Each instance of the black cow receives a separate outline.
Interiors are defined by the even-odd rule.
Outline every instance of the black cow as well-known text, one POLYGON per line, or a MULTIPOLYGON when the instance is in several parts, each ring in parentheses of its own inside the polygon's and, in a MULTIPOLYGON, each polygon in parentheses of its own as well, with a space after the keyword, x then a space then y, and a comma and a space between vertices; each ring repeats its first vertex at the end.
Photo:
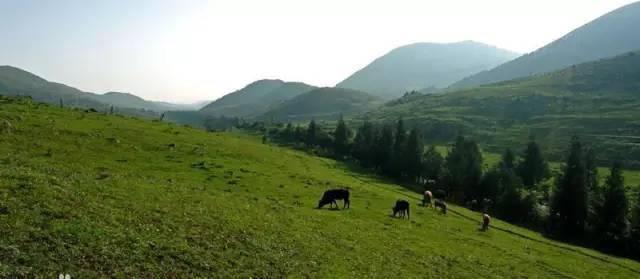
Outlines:
POLYGON ((339 207, 336 200, 344 200, 343 208, 349 208, 350 206, 349 196, 350 194, 348 189, 334 189, 325 191, 323 195, 318 204, 318 209, 319 209, 328 204, 330 204, 332 209, 334 204, 335 204, 337 208, 339 207))
POLYGON ((443 214, 446 214, 447 212, 447 205, 444 201, 440 200, 435 200, 434 204, 434 208, 440 208, 443 214))
POLYGON ((393 208, 392 208, 394 218, 399 212, 399 216, 403 218, 404 219, 406 213, 406 217, 409 219, 410 217, 409 202, 405 200, 398 200, 393 208))

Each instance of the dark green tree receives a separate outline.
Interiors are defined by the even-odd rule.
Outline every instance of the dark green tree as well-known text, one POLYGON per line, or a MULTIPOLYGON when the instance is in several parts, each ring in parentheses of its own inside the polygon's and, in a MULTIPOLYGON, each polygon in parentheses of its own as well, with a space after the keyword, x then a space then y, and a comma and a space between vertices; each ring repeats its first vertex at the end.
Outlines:
POLYGON ((343 119, 341 114, 334 132, 334 151, 336 156, 343 157, 349 154, 349 140, 350 132, 343 119))
POLYGON ((393 145, 393 133, 391 127, 385 125, 382 129, 380 134, 376 141, 375 152, 375 165, 382 173, 390 175, 392 172, 391 165, 393 145))
POLYGON ((315 120, 311 120, 307 128, 305 139, 305 143, 308 147, 316 145, 318 142, 318 128, 316 123, 315 120))
POLYGON ((306 138, 306 131, 300 125, 296 125, 296 127, 294 131, 294 140, 298 142, 305 142, 306 138))
POLYGON ((530 141, 527 145, 522 157, 522 161, 517 166, 518 171, 518 175, 522 178, 523 184, 529 188, 532 188, 544 179, 548 178, 550 174, 548 164, 544 159, 542 155, 541 151, 538 145, 532 137, 530 141))
POLYGON ((422 168, 422 158, 424 151, 424 147, 419 131, 414 127, 410 132, 405 151, 403 152, 405 155, 405 160, 406 172, 408 176, 412 181, 417 182, 420 176, 422 168))
POLYGON ((436 150, 435 146, 431 145, 423 155, 422 174, 423 178, 429 180, 438 181, 441 179, 443 170, 444 159, 440 153, 436 150))
POLYGON ((375 146, 376 134, 375 129, 372 124, 368 122, 364 122, 358 129, 357 133, 355 137, 352 149, 352 153, 353 157, 357 159, 363 167, 372 167, 374 164, 375 152, 374 154, 375 146))
POLYGON ((468 140, 461 136, 459 136, 445 159, 445 167, 446 171, 444 177, 445 183, 448 187, 449 194, 458 202, 463 202, 468 198, 473 198, 474 189, 478 186, 482 177, 482 155, 476 143, 472 140, 468 140))
POLYGON ((551 216, 558 216, 559 228, 564 237, 579 237, 583 236, 588 210, 588 199, 587 176, 582 145, 578 138, 574 136, 571 141, 570 151, 563 168, 563 172, 560 176, 556 178, 556 186, 551 207, 551 216))
POLYGON ((612 248, 621 249, 623 240, 627 237, 628 229, 628 220, 627 215, 629 206, 625 191, 624 180, 620 164, 615 162, 610 170, 610 174, 606 179, 605 187, 603 191, 603 198, 601 206, 596 210, 598 218, 598 222, 596 226, 595 231, 602 245, 612 248))
POLYGON ((291 142, 295 140, 295 131, 293 127, 292 123, 289 122, 286 126, 282 134, 283 139, 287 142, 291 142))
POLYGON ((632 211, 630 229, 630 242, 631 246, 630 249, 632 252, 631 256, 637 259, 640 259, 640 190, 636 194, 636 198, 635 205, 632 211))
POLYGON ((407 166, 405 150, 406 152, 406 132, 404 126, 403 120, 399 119, 396 126, 395 136, 393 145, 392 158, 392 164, 391 169, 393 177, 400 178, 406 172, 407 166))
POLYGON ((502 159, 500 163, 501 168, 512 170, 516 169, 515 168, 515 160, 516 160, 515 156, 511 150, 512 149, 507 148, 503 154, 502 159))

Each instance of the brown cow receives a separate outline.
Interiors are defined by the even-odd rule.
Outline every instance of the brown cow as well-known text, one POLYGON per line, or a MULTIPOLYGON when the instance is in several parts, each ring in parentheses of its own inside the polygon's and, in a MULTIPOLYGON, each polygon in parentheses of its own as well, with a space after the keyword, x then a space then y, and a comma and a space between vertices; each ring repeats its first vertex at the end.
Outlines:
POLYGON ((432 195, 431 191, 428 191, 428 190, 424 192, 422 204, 423 207, 429 207, 433 205, 432 202, 433 195, 432 195))
POLYGON ((482 219, 483 219, 482 228, 481 226, 481 231, 486 231, 488 230, 491 219, 491 217, 487 214, 483 214, 482 219))

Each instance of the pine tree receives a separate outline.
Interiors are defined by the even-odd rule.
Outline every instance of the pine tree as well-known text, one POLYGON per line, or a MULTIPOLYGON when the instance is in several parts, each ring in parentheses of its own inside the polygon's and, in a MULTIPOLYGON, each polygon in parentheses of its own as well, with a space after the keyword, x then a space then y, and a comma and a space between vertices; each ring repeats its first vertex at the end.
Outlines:
POLYGON ((376 141, 375 153, 376 155, 375 162, 376 168, 386 174, 390 175, 392 172, 391 165, 393 141, 393 134, 392 130, 389 126, 385 125, 382 129, 380 134, 376 141))
POLYGON ((594 150, 590 148, 586 150, 585 160, 585 164, 587 180, 587 187, 590 193, 596 193, 598 188, 598 181, 597 174, 598 176, 596 158, 594 150))
POLYGON ((406 161, 406 156, 405 152, 406 148, 406 132, 404 128, 404 124, 402 119, 399 119, 396 126, 395 138, 394 140, 392 156, 392 165, 391 167, 392 175, 398 178, 402 177, 402 176, 406 171, 407 166, 406 161))
POLYGON ((290 142, 294 140, 295 134, 295 132, 292 123, 289 122, 286 126, 282 134, 283 138, 286 142, 290 142))
POLYGON ((374 153, 375 147, 375 130, 373 126, 368 122, 364 122, 362 126, 358 128, 358 130, 353 144, 352 153, 353 157, 357 159, 363 167, 372 167, 374 163, 374 159, 375 155, 374 153))
POLYGON ((440 153, 436 149, 432 144, 424 154, 422 160, 423 162, 422 175, 425 179, 430 180, 437 181, 441 179, 443 169, 444 159, 440 153))
POLYGON ((620 164, 615 162, 610 170, 610 174, 606 179, 605 188, 603 192, 603 198, 602 205, 597 209, 598 223, 596 227, 596 233, 603 245, 612 246, 617 246, 620 250, 619 246, 626 237, 628 232, 628 221, 627 217, 628 209, 628 201, 626 195, 624 184, 624 179, 620 164))
POLYGON ((502 160, 500 163, 500 165, 502 168, 511 170, 515 169, 515 156, 511 150, 512 149, 507 148, 503 154, 502 156, 502 160))
POLYGON ((294 131, 294 135, 295 141, 300 142, 305 142, 306 140, 306 133, 303 128, 299 125, 296 125, 296 127, 294 131))
POLYGON ((574 136, 571 142, 570 151, 565 164, 562 174, 556 180, 556 186, 552 203, 551 216, 558 215, 562 233, 567 237, 581 237, 584 232, 588 209, 588 200, 587 177, 582 146, 578 138, 574 136))
POLYGON ((349 136, 350 132, 343 119, 341 114, 334 133, 334 151, 337 156, 342 157, 348 155, 349 149, 349 136))
POLYGON ((472 140, 468 140, 459 135, 454 145, 447 155, 445 162, 445 184, 448 185, 450 194, 459 202, 463 202, 468 197, 472 196, 482 177, 482 155, 476 143, 472 140))
POLYGON ((523 184, 529 188, 533 187, 543 180, 549 177, 549 170, 548 163, 543 159, 541 151, 538 145, 532 137, 529 143, 528 143, 523 155, 522 161, 518 164, 518 175, 522 178, 523 184))
POLYGON ((636 195, 637 199, 636 200, 635 205, 632 211, 630 229, 630 240, 631 245, 630 250, 634 252, 631 256, 635 257, 636 259, 640 259, 640 192, 637 192, 636 195))
POLYGON ((306 136, 305 139, 305 143, 308 147, 313 146, 317 144, 318 129, 315 120, 311 120, 307 128, 306 136))
POLYGON ((410 132, 410 133, 404 153, 406 158, 405 157, 406 172, 410 179, 411 179, 415 182, 419 177, 421 172, 422 166, 422 158, 424 151, 424 146, 422 140, 418 131, 415 127, 410 132))

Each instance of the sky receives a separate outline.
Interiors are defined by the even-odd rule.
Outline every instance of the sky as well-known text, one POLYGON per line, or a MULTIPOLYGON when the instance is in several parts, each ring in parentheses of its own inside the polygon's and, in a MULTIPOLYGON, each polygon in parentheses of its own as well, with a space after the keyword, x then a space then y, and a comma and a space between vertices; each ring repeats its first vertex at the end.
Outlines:
POLYGON ((318 86, 333 86, 378 57, 399 46, 417 42, 453 42, 472 40, 521 53, 532 52, 601 15, 634 1, 630 0, 446 0, 389 0, 230 0, 226 1, 182 0, 0 0, 0 65, 9 65, 24 69, 48 80, 63 83, 89 92, 102 93, 113 91, 133 93, 146 99, 186 103, 215 99, 259 79, 270 78, 304 82, 318 86))

